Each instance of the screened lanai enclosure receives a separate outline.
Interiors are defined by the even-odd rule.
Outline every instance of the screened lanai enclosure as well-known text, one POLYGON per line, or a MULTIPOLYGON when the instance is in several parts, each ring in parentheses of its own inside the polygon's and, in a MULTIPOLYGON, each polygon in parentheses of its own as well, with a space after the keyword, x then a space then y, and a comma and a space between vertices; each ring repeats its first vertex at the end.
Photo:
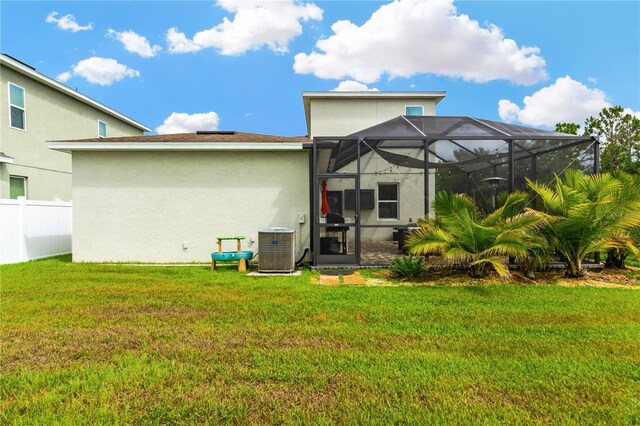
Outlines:
MULTIPOLYGON (((401 116, 344 137, 315 137, 311 149, 313 230, 313 264, 320 267, 337 265, 388 266, 394 258, 402 254, 405 236, 412 230, 418 218, 432 213, 431 205, 438 190, 469 194, 483 210, 490 211, 500 204, 503 195, 515 189, 525 189, 526 178, 546 184, 569 168, 577 168, 589 173, 597 172, 599 167, 599 144, 595 138, 570 135, 469 117, 401 116)), ((536 199, 529 201, 534 207, 536 199)))

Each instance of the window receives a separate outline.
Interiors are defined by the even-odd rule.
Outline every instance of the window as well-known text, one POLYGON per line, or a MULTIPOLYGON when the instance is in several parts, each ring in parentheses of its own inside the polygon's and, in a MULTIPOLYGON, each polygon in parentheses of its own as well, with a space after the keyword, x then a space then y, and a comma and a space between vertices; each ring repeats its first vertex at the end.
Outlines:
POLYGON ((16 199, 21 196, 26 197, 27 193, 27 178, 19 176, 10 176, 10 199, 16 199))
POLYGON ((398 183, 378 183, 378 219, 398 219, 398 183))
POLYGON ((424 114, 424 107, 422 106, 406 106, 405 109, 405 115, 408 116, 423 116, 424 114))
POLYGON ((9 87, 10 127, 18 129, 25 130, 25 91, 23 88, 11 83, 8 83, 9 87))
POLYGON ((106 138, 107 136, 107 123, 102 121, 98 120, 98 136, 101 138, 106 138))

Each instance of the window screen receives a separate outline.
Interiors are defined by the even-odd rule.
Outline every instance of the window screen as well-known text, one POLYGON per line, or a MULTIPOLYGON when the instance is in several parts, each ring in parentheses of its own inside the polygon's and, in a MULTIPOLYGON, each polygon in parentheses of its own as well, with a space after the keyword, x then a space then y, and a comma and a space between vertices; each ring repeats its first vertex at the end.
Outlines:
POLYGON ((24 89, 9 82, 10 102, 10 125, 11 127, 24 130, 25 128, 25 93, 24 89))

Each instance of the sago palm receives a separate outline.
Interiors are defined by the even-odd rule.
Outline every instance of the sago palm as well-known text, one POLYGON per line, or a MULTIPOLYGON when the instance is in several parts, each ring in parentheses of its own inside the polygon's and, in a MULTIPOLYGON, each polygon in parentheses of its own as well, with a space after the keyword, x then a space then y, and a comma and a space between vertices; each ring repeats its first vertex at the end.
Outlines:
POLYGON ((418 255, 439 254, 448 262, 466 264, 472 277, 483 277, 491 267, 501 276, 509 276, 509 271, 503 260, 507 256, 526 257, 530 248, 537 243, 531 238, 531 230, 542 220, 536 212, 522 210, 528 195, 522 192, 515 192, 509 195, 502 206, 491 214, 485 216, 478 208, 470 197, 466 195, 443 192, 437 193, 434 202, 435 219, 427 218, 418 220, 420 227, 409 236, 407 243, 410 253, 418 255))
POLYGON ((567 259, 567 275, 574 277, 582 275, 582 261, 588 255, 613 248, 621 248, 626 245, 625 240, 629 230, 640 225, 640 200, 637 195, 640 191, 633 179, 617 178, 607 173, 587 175, 577 170, 567 170, 563 179, 557 176, 551 185, 538 184, 528 180, 529 187, 539 197, 545 217, 543 231, 552 247, 567 259))
MULTIPOLYGON (((640 226, 626 230, 626 232, 621 232, 616 235, 616 239, 622 247, 611 248, 607 252, 607 258, 604 266, 618 268, 625 268, 626 260, 629 256, 636 258, 640 255, 640 226)), ((622 181, 625 197, 630 198, 634 197, 640 199, 640 175, 631 175, 624 172, 613 172, 613 176, 622 181)))

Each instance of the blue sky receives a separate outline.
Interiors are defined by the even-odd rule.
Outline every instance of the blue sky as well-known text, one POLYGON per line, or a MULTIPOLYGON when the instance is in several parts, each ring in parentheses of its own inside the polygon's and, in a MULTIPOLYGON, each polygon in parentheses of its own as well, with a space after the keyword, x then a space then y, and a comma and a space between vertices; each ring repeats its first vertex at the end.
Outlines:
POLYGON ((621 105, 633 113, 640 111, 640 1, 541 2, 499 1, 452 2, 448 0, 386 2, 358 1, 274 2, 223 0, 216 2, 92 2, 1 2, 0 50, 163 133, 213 128, 283 135, 305 135, 306 131, 301 92, 339 89, 444 90, 449 93, 437 108, 438 115, 465 115, 549 128, 557 121, 581 121, 608 105, 621 105))

